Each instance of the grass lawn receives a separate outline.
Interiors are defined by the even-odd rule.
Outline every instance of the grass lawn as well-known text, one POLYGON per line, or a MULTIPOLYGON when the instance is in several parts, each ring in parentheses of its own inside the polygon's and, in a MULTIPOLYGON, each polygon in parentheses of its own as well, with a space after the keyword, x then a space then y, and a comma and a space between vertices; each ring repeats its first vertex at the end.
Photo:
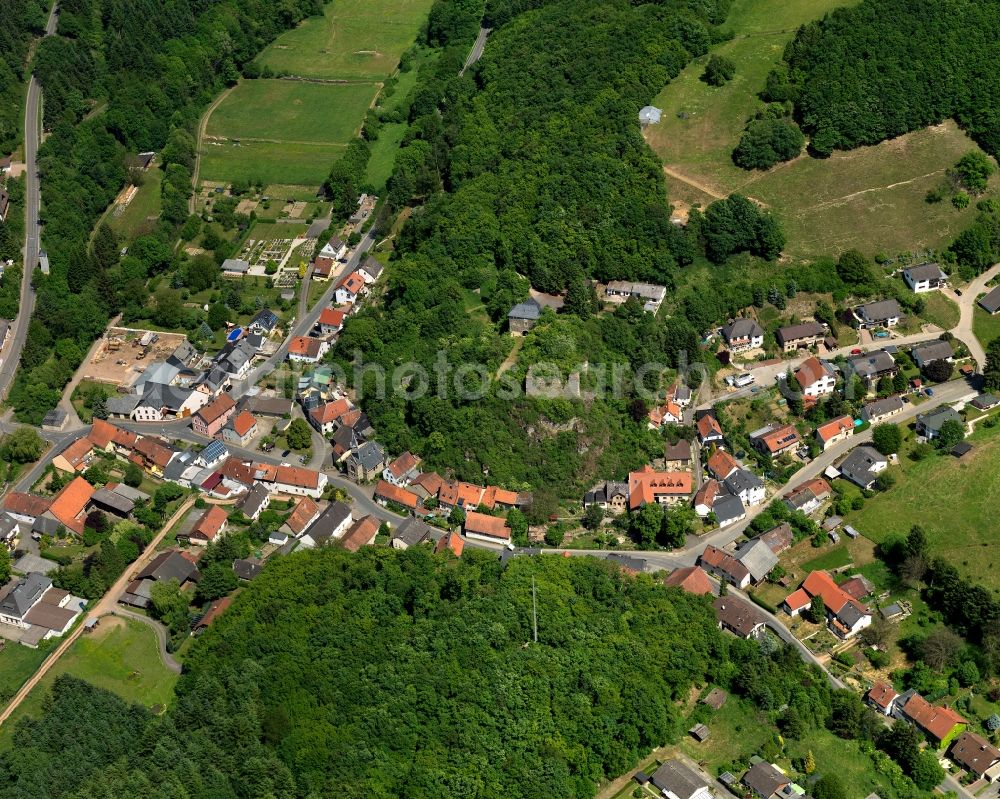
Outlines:
MULTIPOLYGON (((837 253, 854 246, 871 255, 882 250, 891 254, 941 245, 969 224, 977 212, 972 207, 957 212, 948 201, 929 206, 924 200, 927 191, 940 185, 946 169, 976 145, 951 121, 874 146, 838 153, 824 160, 804 156, 764 172, 740 170, 730 158, 747 121, 762 103, 757 97, 771 68, 780 62, 783 50, 799 25, 812 20, 845 3, 838 0, 735 0, 726 25, 737 37, 712 49, 736 62, 736 77, 723 87, 711 87, 700 80, 706 58, 690 65, 652 101, 665 111, 661 123, 646 129, 646 138, 665 163, 670 201, 705 204, 737 190, 764 203, 779 216, 788 237, 785 254, 797 259, 837 253)), ((1000 184, 1000 179, 993 178, 991 195, 1000 184)))
POLYGON ((329 175, 331 165, 341 156, 344 150, 344 144, 297 144, 244 141, 240 144, 202 142, 203 156, 201 162, 200 176, 202 180, 224 182, 243 181, 272 183, 280 180, 289 181, 310 187, 313 193, 329 175))
POLYGON ((950 330, 958 324, 960 316, 959 308, 950 298, 937 291, 933 291, 924 295, 925 309, 921 315, 926 321, 933 323, 945 330, 950 330))
POLYGON ((0 706, 6 706, 9 700, 32 674, 34 673, 51 650, 51 645, 46 645, 37 649, 33 649, 8 641, 0 653, 0 706))
POLYGON ((413 42, 434 0, 338 0, 325 6, 323 15, 309 18, 295 29, 285 33, 259 55, 256 62, 276 70, 303 77, 348 79, 385 78, 396 69, 400 56, 413 42))
POLYGON ((0 729, 0 748, 4 748, 11 743, 17 720, 26 716, 37 716, 41 713, 48 690, 57 676, 67 674, 83 679, 96 686, 112 692, 129 701, 149 707, 169 705, 173 698, 173 692, 178 676, 164 666, 153 629, 139 622, 106 616, 94 632, 81 635, 28 696, 9 720, 0 729))
POLYGON ((686 734, 678 746, 683 752, 697 762, 704 762, 709 773, 717 775, 719 766, 756 753, 774 731, 767 717, 741 697, 730 695, 725 705, 706 723, 712 734, 705 742, 699 743, 686 734))
POLYGON ((983 347, 985 348, 994 340, 1000 336, 1000 314, 992 317, 976 304, 974 311, 973 326, 973 330, 983 347))
POLYGON ((850 564, 852 560, 850 553, 845 545, 837 545, 819 556, 807 561, 802 564, 802 569, 807 572, 818 570, 833 570, 850 564))
POLYGON ((161 186, 164 172, 158 167, 154 167, 143 173, 143 183, 129 204, 118 216, 112 211, 106 219, 110 227, 128 242, 142 235, 152 232, 161 211, 161 186))
POLYGON ((926 530, 932 553, 944 555, 964 574, 987 586, 1000 588, 993 555, 995 540, 993 528, 987 521, 992 518, 1000 492, 1000 472, 996 467, 1000 454, 1000 428, 986 428, 980 424, 969 438, 975 449, 960 461, 946 454, 915 462, 902 455, 900 467, 893 469, 898 482, 888 491, 867 500, 863 509, 850 514, 847 521, 864 535, 877 543, 906 534, 913 525, 919 524, 926 530))
MULTIPOLYGON (((861 798, 873 793, 883 796, 893 795, 886 778, 877 772, 870 758, 860 750, 859 741, 841 739, 825 729, 817 729, 810 732, 806 739, 801 741, 789 741, 786 747, 787 760, 805 757, 809 751, 813 753, 817 767, 816 774, 820 776, 827 774, 837 774, 845 789, 846 796, 861 798)), ((779 762, 783 766, 788 764, 779 762)), ((799 784, 806 784, 800 780, 799 784)))
POLYGON ((371 146, 371 155, 366 172, 366 180, 375 187, 375 192, 382 195, 386 182, 391 174, 399 147, 408 127, 405 123, 384 124, 380 130, 378 139, 371 146))
POLYGON ((81 380, 73 392, 71 401, 79 417, 83 423, 88 424, 92 421, 92 413, 90 409, 84 405, 84 395, 95 389, 103 390, 109 396, 115 395, 115 386, 91 380, 81 380))
MULTIPOLYGON (((360 122, 376 94, 378 88, 373 84, 324 84, 279 80, 247 80, 240 83, 214 111, 207 122, 206 137, 237 139, 256 139, 296 143, 347 143, 357 132, 360 122)), ((290 184, 298 181, 286 180, 290 184)))

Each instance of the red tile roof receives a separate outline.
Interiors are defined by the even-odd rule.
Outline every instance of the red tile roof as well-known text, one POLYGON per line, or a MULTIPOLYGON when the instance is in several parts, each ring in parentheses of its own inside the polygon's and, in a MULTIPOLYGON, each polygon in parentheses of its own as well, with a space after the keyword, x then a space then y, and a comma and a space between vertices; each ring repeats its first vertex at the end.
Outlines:
POLYGON ((82 534, 84 525, 82 520, 77 518, 83 511, 96 489, 81 477, 75 477, 70 483, 65 486, 53 500, 48 511, 59 521, 69 529, 82 534))
POLYGON ((152 438, 145 437, 138 440, 133 449, 151 463, 162 468, 166 466, 174 455, 174 450, 168 447, 152 438))
POLYGON ((225 510, 221 506, 213 505, 202 516, 191 531, 191 538, 198 537, 203 538, 209 541, 213 540, 219 533, 228 518, 225 510))
POLYGON ((235 408, 236 404, 230 395, 223 393, 213 401, 207 404, 197 411, 196 415, 200 417, 206 425, 209 425, 230 411, 235 408))
POLYGON ((706 414, 699 419, 696 424, 697 429, 700 436, 703 440, 714 434, 718 436, 722 436, 722 430, 716 418, 710 414, 706 414))
POLYGON ((374 498, 394 502, 410 509, 416 509, 419 503, 419 498, 415 494, 400 487, 394 485, 384 480, 379 480, 376 486, 374 493, 374 498))
POLYGON ((378 519, 369 515, 354 522, 348 529, 340 540, 340 545, 349 551, 355 552, 363 546, 369 545, 374 539, 378 531, 380 523, 378 519))
POLYGON ((699 565, 706 566, 719 571, 728 576, 739 584, 750 575, 748 568, 730 554, 712 545, 708 545, 698 560, 699 565))
POLYGON ((321 343, 319 339, 312 338, 304 336, 299 336, 291 339, 289 346, 289 353, 295 355, 303 355, 309 357, 318 357, 321 349, 321 343))
POLYGON ((903 707, 902 711, 904 715, 938 741, 943 741, 957 725, 968 723, 965 719, 950 708, 932 705, 918 694, 913 694, 903 707))
POLYGON ((320 511, 319 505, 310 498, 304 497, 298 503, 292 513, 288 518, 285 523, 296 535, 301 534, 318 515, 320 511))
POLYGON ((876 683, 869 691, 866 698, 884 711, 883 712, 887 710, 890 704, 899 694, 889 685, 882 683, 876 683))
POLYGON ((773 454, 790 448, 798 444, 802 440, 797 430, 791 425, 786 424, 775 429, 765 434, 760 438, 764 443, 768 451, 773 454))
POLYGON ((712 583, 704 570, 698 566, 694 566, 675 569, 665 580, 665 584, 669 587, 678 587, 687 592, 699 595, 711 594, 713 589, 712 583))
POLYGON ((794 375, 800 386, 804 389, 812 385, 827 376, 828 372, 826 367, 817 357, 813 356, 803 362, 795 372, 794 375))
POLYGON ((630 508, 634 509, 648 503, 656 501, 659 496, 677 497, 688 496, 692 493, 692 474, 685 472, 657 472, 648 465, 641 470, 629 473, 629 502, 630 508))
POLYGON ((310 411, 310 415, 318 424, 322 425, 332 423, 343 417, 347 412, 351 410, 351 402, 345 398, 341 398, 336 400, 314 408, 310 411))
POLYGON ((245 410, 238 414, 232 422, 232 426, 235 433, 242 438, 249 433, 252 428, 256 426, 257 420, 249 411, 245 410))
POLYGON ((84 464, 86 458, 92 450, 93 446, 91 440, 85 437, 74 441, 59 454, 74 470, 79 471, 84 464))
POLYGON ((460 505, 466 508, 476 508, 480 503, 484 492, 483 488, 469 483, 458 481, 443 482, 439 489, 438 494, 439 503, 448 506, 460 505))
POLYGON ((831 439, 849 430, 853 430, 853 420, 851 416, 845 415, 829 421, 817 427, 816 432, 821 441, 825 443, 831 439))
POLYGON ((278 466, 275 471, 274 482, 286 485, 310 489, 315 489, 319 487, 320 481, 320 473, 314 470, 300 467, 284 466, 278 466))
POLYGON ((336 288, 344 288, 351 293, 356 294, 363 288, 365 284, 363 278, 359 272, 353 272, 342 279, 336 288))
POLYGON ((439 553, 446 550, 450 550, 456 557, 461 557, 464 547, 464 540, 457 534, 453 532, 449 532, 440 539, 435 546, 434 552, 439 553))
POLYGON ((313 266, 313 272, 315 276, 329 277, 331 274, 334 267, 334 260, 324 256, 319 256, 315 258, 313 266))
POLYGON ((345 311, 328 307, 323 309, 318 320, 320 325, 322 325, 339 328, 342 327, 345 316, 345 311))
POLYGON ((411 471, 419 466, 421 459, 408 451, 406 451, 389 464, 387 468, 392 475, 398 479, 400 479, 411 471))
POLYGON ((115 426, 101 419, 94 419, 92 429, 88 437, 95 446, 101 449, 105 449, 115 438, 115 433, 120 429, 115 426))
POLYGON ((723 480, 727 477, 734 471, 740 468, 738 461, 729 453, 724 450, 718 449, 709 458, 707 462, 707 466, 711 473, 718 479, 723 480))
POLYGON ((209 608, 199 621, 197 626, 200 628, 205 628, 211 625, 217 617, 223 613, 228 608, 232 601, 233 596, 227 596, 212 602, 209 608))
POLYGON ((35 517, 40 516, 48 510, 52 502, 50 498, 41 497, 21 492, 14 491, 7 494, 3 499, 3 509, 15 514, 35 517))
POLYGON ((435 472, 425 472, 416 477, 410 485, 417 485, 421 487, 430 495, 436 495, 444 484, 443 478, 435 472))
POLYGON ((695 495, 693 502, 693 506, 704 505, 710 508, 714 505, 715 498, 719 494, 720 488, 719 482, 713 478, 709 478, 704 482, 695 495))
POLYGON ((469 511, 466 516, 464 527, 466 534, 473 533, 499 539, 510 540, 510 529, 506 526, 506 522, 503 518, 491 516, 474 511, 469 511))
POLYGON ((479 503, 492 510, 497 505, 512 507, 518 505, 518 493, 493 486, 487 486, 479 503))

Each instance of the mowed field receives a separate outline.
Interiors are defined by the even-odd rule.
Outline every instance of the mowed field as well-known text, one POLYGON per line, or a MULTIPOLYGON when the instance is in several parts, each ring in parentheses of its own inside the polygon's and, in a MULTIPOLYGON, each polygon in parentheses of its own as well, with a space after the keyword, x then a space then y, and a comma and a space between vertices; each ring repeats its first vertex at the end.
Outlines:
POLYGON ((427 15, 434 0, 335 0, 326 5, 323 15, 309 18, 294 30, 284 34, 258 56, 257 62, 274 70, 301 77, 328 79, 360 79, 383 80, 394 71, 403 52, 411 46, 427 15))
POLYGON ((980 423, 969 440, 974 450, 960 460, 949 455, 937 456, 914 462, 904 455, 896 471, 897 483, 889 490, 867 500, 862 510, 851 514, 848 520, 861 534, 878 543, 891 539, 905 536, 912 526, 919 524, 927 533, 932 553, 942 555, 964 574, 989 587, 1000 588, 999 559, 996 550, 996 534, 991 522, 1000 498, 1000 427, 988 429, 980 423))
MULTIPOLYGON (((761 104, 757 96, 799 25, 821 17, 834 8, 850 4, 837 0, 735 0, 726 26, 736 37, 713 49, 736 63, 736 77, 723 87, 711 87, 700 80, 705 59, 688 67, 651 102, 665 111, 661 123, 646 129, 646 139, 664 162, 670 201, 704 205, 736 191, 758 200, 778 215, 789 238, 785 253, 795 259, 836 254, 853 246, 867 253, 912 251, 944 244, 974 219, 976 209, 955 210, 947 200, 931 206, 924 201, 925 194, 942 183, 946 169, 976 145, 950 121, 871 147, 836 153, 826 160, 803 156, 765 172, 741 170, 732 163, 731 156, 747 121, 761 104)), ((995 193, 1000 180, 993 178, 991 193, 995 193)))
POLYGON ((322 182, 350 139, 357 134, 362 120, 379 88, 374 84, 327 84, 280 80, 243 81, 225 97, 208 119, 202 146, 201 178, 208 181, 261 180, 265 182, 317 186, 322 182))

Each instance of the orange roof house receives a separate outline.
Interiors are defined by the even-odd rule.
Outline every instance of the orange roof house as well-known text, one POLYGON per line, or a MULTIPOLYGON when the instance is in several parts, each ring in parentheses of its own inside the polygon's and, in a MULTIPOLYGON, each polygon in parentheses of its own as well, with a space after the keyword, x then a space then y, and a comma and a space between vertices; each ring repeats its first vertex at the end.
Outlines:
POLYGON ((685 472, 657 472, 647 465, 641 470, 629 473, 629 508, 636 509, 647 503, 656 502, 663 504, 669 504, 683 500, 690 496, 692 489, 692 474, 685 472))
POLYGON ((341 398, 316 407, 310 411, 310 419, 315 427, 326 433, 325 428, 334 424, 340 420, 351 410, 351 403, 345 398, 341 398))
POLYGON ((437 554, 446 550, 451 551, 455 557, 461 557, 464 547, 464 540, 457 534, 453 532, 449 532, 440 539, 435 546, 434 550, 437 554))
POLYGON ((514 507, 518 504, 518 496, 517 492, 511 491, 493 486, 488 486, 484 491, 479 504, 492 510, 497 506, 514 507))
POLYGON ((304 336, 299 336, 291 339, 289 345, 288 354, 292 357, 315 359, 321 357, 324 351, 324 342, 318 339, 304 336))
POLYGON ((70 483, 65 486, 53 500, 48 510, 49 514, 68 529, 82 535, 84 528, 83 511, 95 492, 95 488, 82 477, 75 477, 70 483))
POLYGON ((309 497, 303 497, 298 503, 292 513, 288 518, 285 523, 295 536, 299 535, 320 515, 320 508, 318 504, 309 497))
POLYGON ((88 437, 95 447, 102 450, 106 450, 110 443, 114 440, 117 427, 103 420, 94 418, 93 423, 93 427, 88 437))
POLYGON ((224 612, 232 602, 233 596, 227 596, 212 602, 209 608, 198 622, 196 627, 196 631, 204 630, 214 622, 216 618, 224 612))
POLYGON ((93 448, 90 438, 84 437, 74 441, 53 459, 53 466, 61 471, 72 473, 83 470, 86 466, 93 448))
POLYGON ((396 481, 401 481, 418 468, 423 459, 413 454, 408 451, 405 451, 385 468, 392 476, 396 481))
POLYGON ((318 322, 321 328, 332 328, 336 330, 342 328, 345 317, 345 313, 343 310, 325 307, 319 317, 318 322))
POLYGON ((707 464, 708 470, 719 480, 724 480, 741 467, 739 463, 730 453, 720 449, 714 452, 708 459, 707 464))
POLYGON ((669 587, 677 587, 689 593, 700 595, 711 594, 713 590, 712 584, 704 570, 698 566, 694 566, 675 569, 665 580, 665 584, 669 587))
POLYGON ((443 482, 439 489, 438 494, 439 507, 445 510, 458 506, 464 509, 474 509, 480 505, 484 495, 485 489, 467 482, 457 481, 443 482))
POLYGON ((206 544, 225 532, 228 521, 227 513, 223 508, 217 505, 212 505, 200 518, 188 535, 191 542, 202 545, 206 544))
POLYGON ((801 438, 797 430, 791 425, 786 424, 775 428, 764 433, 751 441, 759 448, 771 455, 777 455, 797 447, 801 442, 801 438))
POLYGON ((824 447, 830 443, 844 438, 853 434, 854 426, 852 417, 847 415, 843 415, 827 422, 817 427, 816 431, 816 435, 819 441, 824 447))
POLYGON ((932 739, 936 744, 941 745, 964 729, 968 723, 963 717, 949 708, 929 704, 920 694, 913 694, 902 706, 901 711, 904 717, 910 721, 932 739))
POLYGON ((666 423, 679 423, 682 419, 682 410, 679 405, 672 401, 668 401, 661 405, 650 410, 648 416, 650 426, 657 428, 666 423))
POLYGON ((899 695, 891 686, 884 683, 875 683, 865 697, 866 702, 878 710, 884 715, 889 715, 892 709, 893 704, 899 695))
POLYGON ((235 432, 242 437, 246 435, 257 423, 255 417, 249 411, 245 410, 237 415, 232 424, 235 432))
POLYGON ((712 545, 707 545, 703 553, 698 557, 698 565, 708 572, 712 573, 739 588, 744 588, 750 584, 752 575, 746 566, 730 554, 712 545))
POLYGON ((503 518, 491 516, 474 511, 469 511, 464 522, 464 532, 467 537, 483 540, 507 542, 510 538, 510 529, 506 526, 506 522, 503 518))
POLYGON ((359 272, 354 272, 349 275, 345 276, 340 282, 336 288, 343 289, 350 294, 357 295, 365 286, 364 280, 362 276, 359 272))
POLYGON ((377 535, 380 523, 376 517, 368 515, 354 522, 339 541, 340 546, 349 551, 356 552, 363 546, 371 545, 377 535))
POLYGON ((2 502, 3 510, 16 517, 33 520, 48 511, 52 503, 51 499, 21 492, 13 491, 4 496, 2 502))
POLYGON ((704 444, 714 441, 721 441, 723 438, 723 432, 717 419, 710 414, 705 414, 697 421, 696 426, 701 443, 704 444))
POLYGON ((871 623, 871 616, 868 608, 851 596, 835 583, 826 571, 813 571, 804 580, 801 587, 787 597, 783 603, 784 610, 793 616, 797 615, 811 604, 812 598, 817 596, 821 597, 827 612, 831 629, 842 638, 849 637, 871 623))
POLYGON ((418 507, 419 499, 415 494, 401 487, 392 484, 384 480, 379 480, 374 491, 374 499, 383 503, 394 502, 412 511, 418 507))

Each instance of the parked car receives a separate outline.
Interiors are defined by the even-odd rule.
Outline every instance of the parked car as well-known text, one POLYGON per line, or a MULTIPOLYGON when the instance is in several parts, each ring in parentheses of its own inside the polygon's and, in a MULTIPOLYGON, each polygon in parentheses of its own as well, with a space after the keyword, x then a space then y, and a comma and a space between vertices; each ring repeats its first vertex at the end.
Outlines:
POLYGON ((851 350, 851 355, 859 355, 863 354, 863 351, 859 348, 855 348, 851 350))
POLYGON ((932 388, 926 388, 925 392, 927 396, 933 396, 934 393, 932 388))
POLYGON ((285 449, 287 450, 283 451, 281 456, 282 458, 286 457, 290 454, 290 450, 285 449))
POLYGON ((955 289, 955 294, 958 296, 962 296, 962 291, 959 289, 955 289))

